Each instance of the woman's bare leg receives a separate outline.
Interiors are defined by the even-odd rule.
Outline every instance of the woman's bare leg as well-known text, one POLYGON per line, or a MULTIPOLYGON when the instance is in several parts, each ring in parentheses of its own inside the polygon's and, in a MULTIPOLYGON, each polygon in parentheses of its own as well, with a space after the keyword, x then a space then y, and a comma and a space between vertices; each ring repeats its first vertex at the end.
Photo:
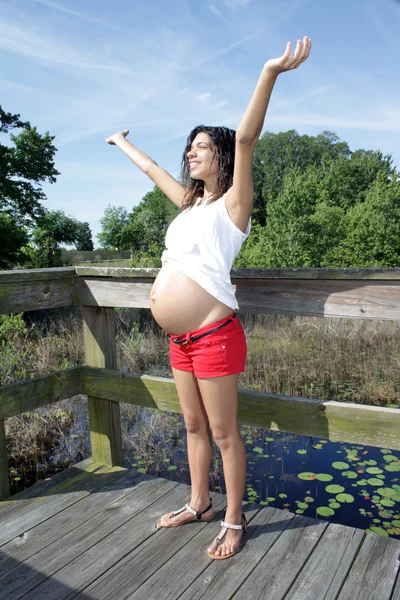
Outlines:
MULTIPOLYGON (((221 451, 227 496, 227 506, 225 521, 231 524, 242 524, 242 504, 245 486, 246 464, 246 454, 244 444, 240 434, 237 415, 238 395, 238 374, 206 379, 198 379, 201 394, 215 440, 221 451)), ((234 551, 238 546, 243 533, 239 530, 228 530, 223 543, 216 549, 215 540, 208 551, 220 555, 228 554, 234 551)))
MULTIPOLYGON (((184 417, 187 434, 188 455, 191 481, 191 499, 189 503, 192 508, 197 511, 203 511, 209 504, 209 477, 212 455, 212 449, 209 428, 209 424, 196 378, 192 372, 181 371, 173 368, 174 379, 184 417)), ((161 520, 161 525, 165 526, 178 524, 193 519, 193 515, 186 511, 170 519, 165 514, 161 520)), ((212 510, 205 512, 204 517, 209 517, 213 514, 212 510)))

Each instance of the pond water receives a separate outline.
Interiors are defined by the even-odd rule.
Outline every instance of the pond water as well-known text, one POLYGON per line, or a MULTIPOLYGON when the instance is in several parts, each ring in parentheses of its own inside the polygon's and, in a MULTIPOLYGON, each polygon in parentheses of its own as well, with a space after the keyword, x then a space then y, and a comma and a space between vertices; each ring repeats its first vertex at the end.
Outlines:
MULTIPOLYGON (((247 470, 245 499, 314 518, 319 518, 400 539, 400 452, 389 449, 332 442, 293 434, 243 426, 242 431, 247 453, 247 470)), ((125 405, 122 410, 121 418, 123 430, 125 466, 134 468, 139 471, 190 484, 185 434, 182 416, 143 408, 137 408, 125 405)), ((70 431, 64 433, 36 468, 36 478, 44 478, 47 465, 47 476, 90 455, 90 445, 86 401, 73 402, 74 418, 70 431)), ((225 493, 221 457, 215 446, 210 479, 210 489, 225 493)), ((34 482, 21 466, 12 470, 11 477, 13 492, 34 482)))
MULTIPOLYGON (((264 506, 271 506, 314 518, 328 519, 333 522, 364 529, 381 535, 400 536, 400 452, 366 446, 330 442, 326 440, 256 428, 242 427, 247 457, 246 500, 254 501, 264 506)), ((190 484, 185 438, 176 434, 175 439, 160 439, 160 443, 169 444, 170 454, 162 465, 135 459, 135 455, 129 451, 125 453, 126 459, 135 468, 148 473, 155 472, 163 477, 190 484)), ((214 456, 209 488, 226 493, 222 474, 222 461, 218 449, 214 446, 214 456)), ((136 423, 130 432, 134 434, 137 429, 136 423)), ((183 429, 183 418, 178 416, 181 423, 183 429)))

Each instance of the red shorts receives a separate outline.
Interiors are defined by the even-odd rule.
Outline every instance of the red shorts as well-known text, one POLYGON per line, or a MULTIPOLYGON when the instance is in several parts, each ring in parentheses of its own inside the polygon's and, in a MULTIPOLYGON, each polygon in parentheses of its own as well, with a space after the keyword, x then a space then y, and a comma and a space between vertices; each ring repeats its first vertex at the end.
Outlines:
POLYGON ((196 378, 210 378, 224 376, 243 372, 245 368, 247 349, 246 339, 242 325, 234 313, 230 316, 185 334, 177 335, 166 333, 170 340, 170 359, 172 367, 179 370, 193 372, 196 378), (232 321, 222 328, 199 339, 194 341, 190 339, 211 330, 228 321, 232 321), (185 344, 172 342, 173 338, 185 341, 185 344))

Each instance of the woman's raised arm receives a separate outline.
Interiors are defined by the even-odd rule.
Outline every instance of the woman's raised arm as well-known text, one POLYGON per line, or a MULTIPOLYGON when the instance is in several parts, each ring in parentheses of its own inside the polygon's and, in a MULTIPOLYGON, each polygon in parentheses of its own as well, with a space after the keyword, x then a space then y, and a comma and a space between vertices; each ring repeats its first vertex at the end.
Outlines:
POLYGON ((311 39, 305 36, 303 41, 298 40, 294 55, 291 56, 292 44, 288 42, 285 52, 281 57, 266 61, 253 95, 236 132, 236 148, 233 185, 229 191, 229 203, 237 211, 243 213, 243 221, 246 222, 252 211, 253 201, 252 166, 253 151, 261 132, 272 91, 278 75, 283 72, 295 69, 308 58, 311 48, 311 39))
POLYGON ((106 138, 106 142, 112 145, 116 145, 125 155, 149 177, 166 195, 174 204, 181 208, 184 196, 186 192, 186 188, 166 171, 157 165, 153 159, 137 148, 126 139, 130 130, 125 130, 106 138))

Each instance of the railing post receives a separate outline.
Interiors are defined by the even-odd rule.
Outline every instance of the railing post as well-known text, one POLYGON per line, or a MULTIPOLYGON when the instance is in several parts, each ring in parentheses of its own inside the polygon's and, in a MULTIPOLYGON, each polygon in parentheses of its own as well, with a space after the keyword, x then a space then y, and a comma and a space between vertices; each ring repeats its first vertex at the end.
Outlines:
MULTIPOLYGON (((123 466, 120 415, 120 407, 118 402, 105 400, 89 396, 88 401, 92 457, 95 462, 112 466, 123 466)), ((84 343, 85 351, 85 363, 90 366, 116 370, 116 352, 114 312, 113 308, 83 306, 84 343)))
POLYGON ((7 452, 5 432, 5 427, 4 420, 0 420, 0 500, 7 498, 10 494, 9 482, 8 473, 8 467, 7 452))

